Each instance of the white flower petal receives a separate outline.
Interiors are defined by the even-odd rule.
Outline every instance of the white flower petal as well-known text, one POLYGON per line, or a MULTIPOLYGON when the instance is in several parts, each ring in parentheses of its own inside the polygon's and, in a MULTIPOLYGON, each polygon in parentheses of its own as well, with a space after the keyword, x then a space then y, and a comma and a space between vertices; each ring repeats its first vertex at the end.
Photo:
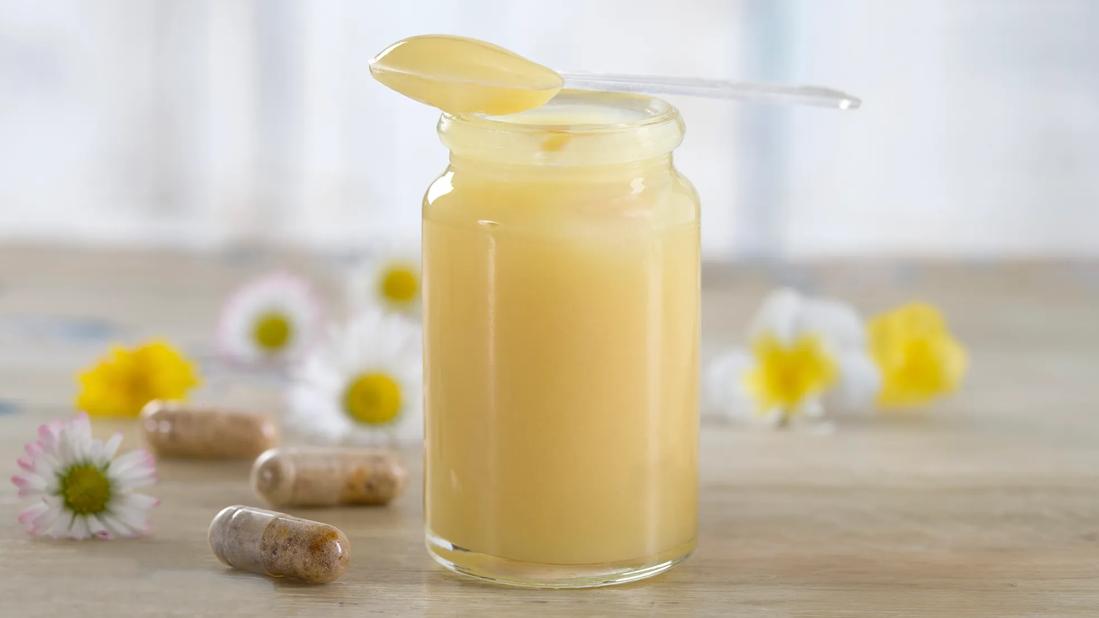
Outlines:
POLYGON ((119 478, 133 471, 155 470, 155 461, 150 453, 143 449, 138 449, 124 454, 113 460, 108 468, 108 472, 114 477, 119 478))
POLYGON ((59 445, 62 455, 60 458, 63 466, 67 466, 82 463, 86 460, 80 447, 82 445, 76 441, 73 434, 67 432, 62 434, 59 445))
POLYGON ((18 516, 18 522, 29 532, 33 532, 38 524, 50 513, 50 507, 46 502, 40 500, 30 505, 21 511, 18 516))
POLYGON ((117 432, 110 437, 101 450, 101 456, 104 461, 104 463, 114 458, 121 443, 123 438, 122 432, 117 432))
POLYGON ((90 445, 93 439, 90 421, 88 414, 81 412, 73 420, 65 433, 77 444, 78 450, 83 450, 86 446, 90 445))
POLYGON ((113 537, 124 538, 140 537, 144 530, 144 522, 136 521, 132 524, 108 512, 100 514, 100 519, 106 529, 110 532, 113 537))
POLYGON ((851 348, 861 348, 865 346, 865 335, 862 320, 853 307, 837 300, 821 298, 819 299, 807 299, 804 303, 799 319, 799 331, 817 334, 832 347, 842 351, 851 348))
POLYGON ((70 466, 74 463, 74 458, 67 434, 63 433, 57 437, 54 448, 54 452, 59 464, 62 468, 70 466))
POLYGON ((45 536, 53 538, 59 538, 66 533, 72 517, 71 513, 65 510, 59 504, 52 507, 34 523, 34 529, 29 531, 36 536, 45 536))
POLYGON ((108 474, 111 479, 112 484, 117 491, 127 491, 151 485, 155 483, 156 479, 155 469, 144 467, 133 467, 121 473, 115 472, 109 470, 108 474))
POLYGON ((837 361, 839 366, 840 378, 836 388, 825 395, 825 407, 838 413, 853 414, 866 413, 872 411, 874 400, 881 387, 880 369, 865 350, 852 350, 839 354, 837 361))
POLYGON ((30 461, 34 473, 40 476, 46 476, 51 474, 59 467, 54 456, 44 448, 40 441, 35 441, 25 445, 26 456, 30 461))
POLYGON ((149 511, 133 507, 121 507, 117 508, 112 508, 109 514, 117 524, 119 528, 125 531, 119 536, 129 537, 142 536, 148 533, 149 527, 148 521, 149 511))
POLYGON ((25 530, 33 536, 40 536, 45 535, 47 531, 54 527, 61 518, 67 518, 71 516, 60 507, 53 507, 46 510, 25 525, 25 530))
POLYGON ((106 539, 111 538, 111 533, 101 521, 94 515, 87 515, 85 518, 90 532, 95 538, 106 539))
POLYGON ((49 484, 47 479, 32 473, 26 472, 27 473, 16 474, 11 477, 11 481, 18 488, 20 497, 34 496, 45 492, 49 484))
POLYGON ((38 442, 46 452, 54 452, 61 429, 61 425, 60 421, 52 421, 38 427, 38 442))
POLYGON ((120 510, 133 509, 140 511, 147 511, 160 504, 158 499, 147 495, 134 493, 126 493, 119 497, 117 502, 112 501, 112 510, 116 507, 120 510))
POLYGON ((70 538, 81 540, 89 538, 92 536, 88 521, 85 516, 77 516, 74 520, 69 532, 70 532, 70 538))
POLYGON ((708 363, 704 379, 705 407, 709 412, 723 417, 735 419, 748 419, 756 415, 756 405, 746 390, 744 376, 751 368, 753 360, 748 351, 741 348, 726 352, 714 358, 708 363))
POLYGON ((803 306, 803 298, 799 293, 792 289, 785 288, 771 293, 763 301, 749 328, 749 338, 754 339, 768 332, 781 342, 788 343, 793 341, 798 333, 799 319, 803 306))

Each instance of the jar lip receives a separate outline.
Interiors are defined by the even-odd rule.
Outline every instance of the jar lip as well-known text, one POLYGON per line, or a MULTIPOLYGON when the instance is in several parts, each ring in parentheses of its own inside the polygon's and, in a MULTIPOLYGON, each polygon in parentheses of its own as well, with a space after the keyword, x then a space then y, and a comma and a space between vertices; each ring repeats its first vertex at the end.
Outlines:
POLYGON ((491 115, 479 113, 451 114, 443 111, 440 121, 440 128, 453 123, 481 130, 522 133, 594 134, 630 131, 667 123, 681 123, 678 110, 664 100, 647 95, 589 90, 563 89, 552 99, 540 108, 507 115, 491 115), (554 111, 570 107, 589 106, 600 110, 609 116, 617 112, 621 119, 593 122, 565 122, 552 120, 554 111))
POLYGON ((576 90, 565 90, 541 107, 514 114, 497 116, 478 114, 451 115, 443 114, 438 123, 438 135, 454 156, 512 165, 533 165, 541 167, 573 167, 626 163, 656 158, 671 153, 683 139, 684 124, 677 110, 670 104, 654 97, 629 93, 576 90))

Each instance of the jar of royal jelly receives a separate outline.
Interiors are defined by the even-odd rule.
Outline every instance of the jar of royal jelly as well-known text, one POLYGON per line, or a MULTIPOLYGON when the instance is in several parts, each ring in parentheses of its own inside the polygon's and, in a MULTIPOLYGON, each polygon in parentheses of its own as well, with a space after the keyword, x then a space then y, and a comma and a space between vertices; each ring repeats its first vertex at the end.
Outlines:
POLYGON ((696 543, 699 326, 699 203, 692 185, 673 167, 672 152, 683 138, 684 126, 676 109, 662 100, 636 95, 564 90, 542 107, 503 116, 443 114, 438 131, 451 156, 449 168, 428 188, 423 209, 425 368, 425 510, 428 551, 451 570, 507 584, 543 587, 584 587, 626 582, 657 574, 687 557, 696 543))

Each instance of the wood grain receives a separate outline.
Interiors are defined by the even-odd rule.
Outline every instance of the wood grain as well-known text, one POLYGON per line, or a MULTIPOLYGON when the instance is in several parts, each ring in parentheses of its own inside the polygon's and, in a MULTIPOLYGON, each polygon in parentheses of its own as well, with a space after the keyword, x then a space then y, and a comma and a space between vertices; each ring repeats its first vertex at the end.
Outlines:
MULTIPOLYGON (((307 587, 226 570, 206 545, 206 526, 221 506, 258 503, 247 484, 248 463, 161 462, 154 535, 144 540, 78 543, 30 540, 14 521, 21 503, 8 483, 0 485, 0 615, 51 616, 622 615, 911 616, 1093 616, 1099 614, 1099 271, 1095 263, 968 264, 849 262, 779 267, 708 267, 704 279, 704 354, 735 340, 764 291, 779 281, 852 300, 867 313, 917 297, 940 303, 972 354, 972 372, 962 392, 932 411, 843 424, 831 435, 808 432, 776 433, 705 423, 702 441, 701 537, 698 550, 685 564, 651 581, 621 587, 582 591, 533 591, 498 588, 460 579, 434 566, 423 549, 419 490, 410 491, 390 507, 299 510, 293 512, 343 528, 352 541, 352 563, 346 578, 326 587, 307 587)), ((291 266, 333 286, 341 261, 255 252, 212 256, 65 250, 10 246, 0 250, 0 464, 13 473, 16 455, 42 420, 72 413, 73 373, 101 353, 107 342, 166 335, 205 361, 204 400, 274 410, 279 406, 278 378, 219 366, 210 354, 212 326, 223 296, 247 275, 275 266, 291 266)), ((138 445, 133 423, 99 421, 96 434, 126 431, 126 448, 138 445)), ((402 454, 418 479, 420 454, 412 449, 402 454)))

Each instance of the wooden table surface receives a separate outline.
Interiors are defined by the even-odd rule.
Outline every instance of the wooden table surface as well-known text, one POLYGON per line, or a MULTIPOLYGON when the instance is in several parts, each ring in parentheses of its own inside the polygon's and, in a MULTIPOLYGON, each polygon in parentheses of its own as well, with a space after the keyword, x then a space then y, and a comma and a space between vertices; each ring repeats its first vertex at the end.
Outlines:
MULTIPOLYGON (((646 583, 584 591, 532 591, 494 587, 458 578, 433 565, 423 549, 418 487, 387 508, 311 510, 296 513, 331 523, 345 530, 353 545, 352 567, 342 581, 323 587, 301 586, 223 569, 205 542, 209 519, 225 504, 258 504, 247 485, 248 464, 162 461, 153 536, 142 540, 81 543, 31 540, 14 521, 21 504, 11 484, 0 485, 0 616, 157 616, 518 615, 675 615, 1016 616, 1099 615, 1099 263, 964 264, 853 262, 793 266, 708 267, 704 279, 704 355, 737 338, 765 290, 779 282, 851 300, 867 313, 918 297, 941 305, 971 353, 971 373, 961 393, 927 412, 840 425, 833 434, 760 431, 704 422, 701 449, 701 524, 698 551, 683 565, 646 583)), ((325 281, 333 282, 341 261, 247 251, 213 256, 66 250, 10 246, 0 250, 0 466, 15 472, 15 457, 42 420, 72 414, 73 373, 99 355, 108 343, 164 334, 206 362, 202 399, 273 409, 280 405, 278 380, 272 376, 229 371, 212 361, 210 336, 220 301, 241 279, 274 266, 289 266, 325 281)), ((126 448, 138 445, 132 422, 96 422, 96 434, 126 430, 126 448)), ((412 449, 403 455, 418 479, 420 454, 412 449)))

